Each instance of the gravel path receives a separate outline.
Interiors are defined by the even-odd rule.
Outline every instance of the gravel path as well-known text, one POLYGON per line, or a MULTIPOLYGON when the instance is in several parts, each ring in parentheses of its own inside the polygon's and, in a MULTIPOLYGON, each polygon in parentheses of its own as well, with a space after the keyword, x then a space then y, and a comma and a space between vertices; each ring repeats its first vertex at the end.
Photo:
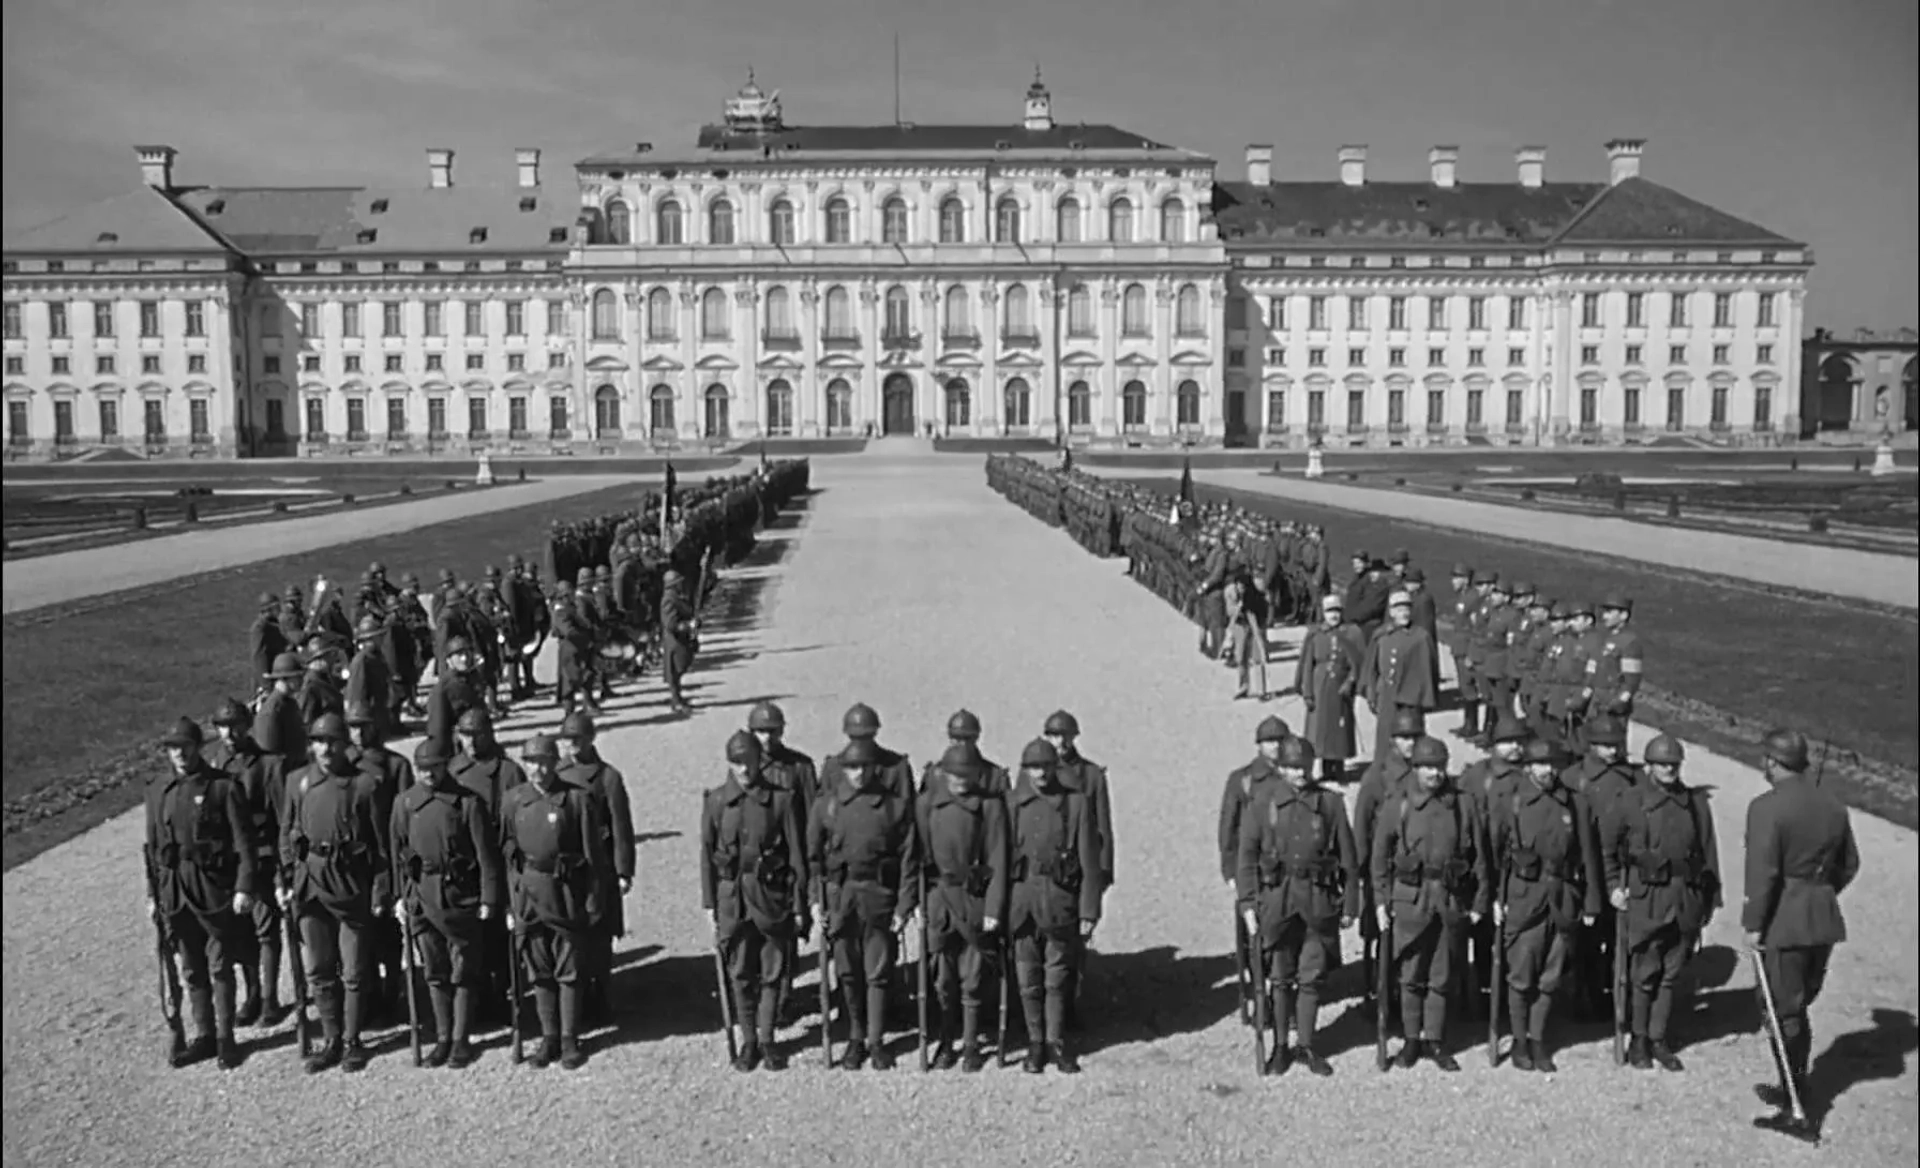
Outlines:
POLYGON ((412 503, 396 503, 360 511, 344 510, 224 531, 216 527, 119 545, 27 558, 9 563, 5 568, 4 613, 11 614, 46 605, 143 586, 190 574, 236 566, 339 543, 402 532, 483 513, 554 501, 619 484, 627 476, 561 476, 525 483, 513 483, 486 490, 469 490, 412 503))
POLYGON ((1636 523, 1631 520, 1532 510, 1526 508, 1270 475, 1256 470, 1195 471, 1196 482, 1489 534, 1585 549, 1615 556, 1909 608, 1920 608, 1920 578, 1910 557, 1838 548, 1811 548, 1767 538, 1636 523))
MULTIPOLYGON (((1461 1075, 1372 1071, 1371 1031, 1352 998, 1327 1010, 1336 1078, 1255 1079, 1247 1033, 1235 1023, 1227 900, 1218 884, 1212 837, 1222 777, 1250 755, 1255 706, 1227 701, 1232 678, 1196 656, 1193 631, 1120 573, 985 491, 977 458, 919 460, 903 455, 816 463, 818 494, 797 522, 765 537, 791 557, 729 572, 690 720, 670 721, 651 681, 608 711, 604 751, 628 776, 643 846, 620 987, 627 1028, 577 1075, 512 1067, 497 1047, 468 1073, 415 1072, 392 1044, 364 1076, 302 1077, 283 1030, 239 1072, 163 1069, 150 952, 142 943, 135 816, 122 817, 5 875, 5 1163, 116 1165, 303 1163, 812 1164, 1168 1165, 1269 1163, 1281 1147, 1314 1148, 1327 1163, 1383 1162, 1757 1164, 1810 1162, 1800 1147, 1749 1129, 1750 1085, 1769 1073, 1764 1040, 1723 1031, 1748 1013, 1750 972, 1737 966, 1704 1021, 1717 1035, 1690 1049, 1685 1079, 1617 1070, 1597 1033, 1564 1052, 1556 1079, 1490 1070, 1475 1050, 1461 1075), (796 745, 817 754, 834 747, 840 712, 859 699, 879 708, 883 741, 922 761, 941 746, 945 716, 963 703, 983 718, 988 755, 1008 763, 1057 705, 1078 713, 1087 751, 1115 775, 1119 871, 1087 985, 1091 1049, 1078 1079, 990 1071, 980 1076, 822 1072, 813 1047, 783 1076, 725 1071, 694 869, 697 792, 718 779, 723 738, 762 697, 783 702, 796 745)), ((1916 835, 1856 816, 1868 877, 1845 899, 1854 941, 1840 949, 1814 1024, 1823 1050, 1842 1035, 1850 1084, 1830 1117, 1826 1163, 1911 1164, 1920 1153, 1913 1049, 1916 835)), ((1738 905, 1740 821, 1760 782, 1749 770, 1695 750, 1692 777, 1715 787, 1732 903, 1738 905)), ((1738 942, 1731 910, 1709 930, 1710 947, 1738 942)), ((1297 726, 1297 699, 1278 707, 1297 726)))

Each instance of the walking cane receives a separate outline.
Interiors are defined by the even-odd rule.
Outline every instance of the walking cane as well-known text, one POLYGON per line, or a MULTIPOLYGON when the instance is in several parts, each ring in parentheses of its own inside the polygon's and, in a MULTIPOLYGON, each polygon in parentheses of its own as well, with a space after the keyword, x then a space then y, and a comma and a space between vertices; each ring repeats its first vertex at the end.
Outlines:
POLYGON ((1770 1041, 1779 1060, 1791 1114, 1796 1123, 1805 1126, 1808 1122, 1784 1036, 1779 1020, 1775 999, 1764 963, 1763 953, 1754 949, 1751 954, 1763 1005, 1770 1041))

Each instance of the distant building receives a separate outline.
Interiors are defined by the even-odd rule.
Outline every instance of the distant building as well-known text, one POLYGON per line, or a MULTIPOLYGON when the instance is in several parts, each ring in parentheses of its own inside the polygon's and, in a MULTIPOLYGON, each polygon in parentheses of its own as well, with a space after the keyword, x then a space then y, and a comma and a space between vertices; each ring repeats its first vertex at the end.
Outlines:
POLYGON ((9 457, 52 457, 115 444, 160 454, 622 451, 864 432, 1041 435, 1098 446, 1621 442, 1672 432, 1751 442, 1799 432, 1794 406, 1808 249, 1638 177, 1640 142, 1610 144, 1611 182, 1545 182, 1543 150, 1522 149, 1514 182, 1459 182, 1452 148, 1435 149, 1428 182, 1369 181, 1364 147, 1342 149, 1339 181, 1274 181, 1270 147, 1249 147, 1247 181, 1216 182, 1215 160, 1107 125, 1060 122, 1037 75, 1014 124, 791 127, 778 98, 749 81, 686 149, 639 144, 585 158, 559 186, 544 180, 539 150, 520 149, 514 186, 457 185, 452 151, 429 150, 425 186, 309 188, 181 185, 171 147, 138 147, 144 186, 9 238, 5 248, 5 382, 9 457))
POLYGON ((1801 437, 1811 438, 1828 433, 1856 441, 1920 429, 1920 333, 1909 327, 1889 336, 1862 329, 1844 341, 1825 329, 1816 329, 1803 345, 1801 396, 1801 437))

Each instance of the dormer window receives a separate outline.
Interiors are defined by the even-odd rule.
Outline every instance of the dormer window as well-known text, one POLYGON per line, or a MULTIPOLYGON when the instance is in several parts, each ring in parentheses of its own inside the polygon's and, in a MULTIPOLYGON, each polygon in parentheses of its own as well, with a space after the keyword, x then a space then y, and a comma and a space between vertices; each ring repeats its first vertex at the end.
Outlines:
POLYGON ((469 243, 477 245, 486 243, 488 239, 488 229, 484 226, 476 226, 469 231, 469 243))
POLYGON ((1412 201, 1413 208, 1417 211, 1426 211, 1430 205, 1424 197, 1415 197, 1412 201))
POLYGON ((116 232, 107 231, 99 233, 96 242, 99 244, 108 244, 117 243, 119 238, 116 232))
POLYGON ((377 229, 368 228, 359 230, 356 236, 356 243, 366 245, 375 243, 377 239, 377 229))
POLYGON ((209 203, 206 208, 205 213, 210 216, 217 216, 224 212, 227 202, 223 199, 216 199, 209 203))
POLYGON ((519 210, 524 213, 534 211, 537 206, 537 198, 533 196, 527 196, 521 198, 519 202, 519 210))
POLYGON ((549 238, 550 243, 558 244, 567 242, 568 238, 568 229, 564 227, 555 227, 550 229, 549 238))
POLYGON ((370 214, 383 214, 387 212, 389 207, 389 200, 384 198, 372 200, 369 208, 370 214))
POLYGON ((1437 225, 1428 225, 1428 236, 1435 239, 1444 238, 1446 233, 1444 227, 1437 225))

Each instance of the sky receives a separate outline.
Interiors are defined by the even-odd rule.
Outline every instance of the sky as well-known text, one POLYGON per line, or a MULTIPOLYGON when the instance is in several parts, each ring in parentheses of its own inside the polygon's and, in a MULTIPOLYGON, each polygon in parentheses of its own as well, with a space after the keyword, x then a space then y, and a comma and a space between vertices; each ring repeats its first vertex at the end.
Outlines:
POLYGON ((133 143, 167 143, 181 150, 177 182, 243 185, 425 184, 425 148, 454 148, 457 183, 512 182, 514 147, 539 146, 552 167, 640 140, 688 143, 754 67, 763 88, 780 89, 789 123, 883 123, 893 120, 893 34, 902 37, 902 117, 915 122, 1014 122, 1037 61, 1062 120, 1108 122, 1219 158, 1222 177, 1241 177, 1247 143, 1272 143, 1276 178, 1333 179, 1340 144, 1367 143, 1370 175, 1421 178, 1431 145, 1460 145, 1462 181, 1512 179, 1514 147, 1546 145, 1548 178, 1604 180, 1608 137, 1646 138, 1643 175, 1814 247, 1809 323, 1844 331, 1920 326, 1919 6, 1911 0, 1165 0, 657 0, 4 0, 3 195, 9 230, 138 185, 133 143))

